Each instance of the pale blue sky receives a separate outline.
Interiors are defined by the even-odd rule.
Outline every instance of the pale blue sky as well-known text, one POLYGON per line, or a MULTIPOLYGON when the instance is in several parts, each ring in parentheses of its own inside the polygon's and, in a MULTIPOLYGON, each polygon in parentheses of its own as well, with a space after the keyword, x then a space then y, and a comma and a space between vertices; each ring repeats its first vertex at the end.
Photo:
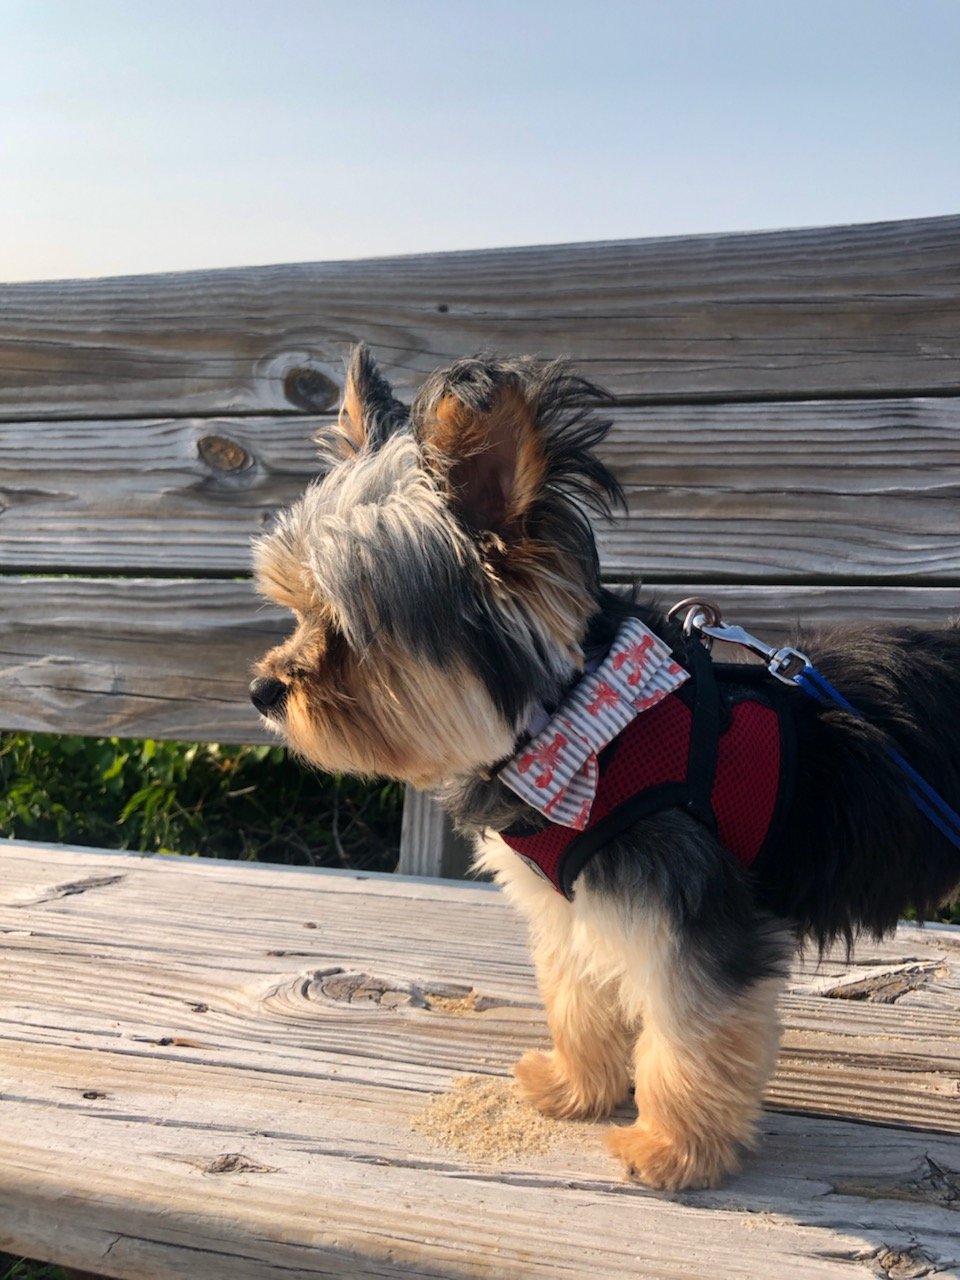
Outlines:
POLYGON ((496 246, 880 220, 960 212, 960 0, 445 0, 0 0, 0 279, 56 278, 496 246))

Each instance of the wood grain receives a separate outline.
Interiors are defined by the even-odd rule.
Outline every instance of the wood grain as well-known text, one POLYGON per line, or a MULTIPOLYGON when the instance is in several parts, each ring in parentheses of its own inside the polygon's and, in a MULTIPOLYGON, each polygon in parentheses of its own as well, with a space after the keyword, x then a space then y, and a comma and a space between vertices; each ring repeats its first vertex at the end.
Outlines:
POLYGON ((448 814, 433 798, 430 793, 419 791, 408 783, 405 790, 400 838, 400 854, 397 869, 403 875, 427 875, 462 880, 468 873, 472 859, 473 843, 456 830, 448 814))
POLYGON ((248 690, 254 662, 290 628, 286 615, 257 599, 249 582, 146 579, 0 579, 0 727, 33 731, 252 743, 273 741, 250 704, 248 690))
MULTIPOLYGON (((642 575, 649 581, 894 581, 960 583, 960 397, 904 400, 619 408, 603 455, 626 488, 627 514, 598 527, 603 566, 610 576, 642 575)), ((0 424, 0 564, 8 570, 135 573, 248 574, 251 538, 266 529, 275 510, 293 501, 316 474, 311 438, 324 419, 274 417, 0 424)))
MULTIPOLYGON (((0 578, 0 728, 84 734, 177 738, 195 741, 254 742, 270 741, 249 704, 247 689, 253 663, 291 629, 287 615, 257 600, 249 581, 208 581, 188 579, 56 578, 0 578)), ((829 587, 791 588, 681 582, 660 584, 648 593, 668 605, 693 593, 719 601, 725 615, 772 641, 791 639, 801 621, 807 629, 847 623, 872 625, 879 621, 940 626, 960 609, 960 593, 951 588, 903 587, 829 587)))
POLYGON ((0 415, 11 418, 243 413, 328 407, 330 384, 340 385, 345 348, 361 337, 374 347, 401 391, 410 392, 434 366, 480 349, 568 356, 621 398, 652 400, 960 391, 960 217, 913 221, 790 231, 526 248, 0 287, 0 415))
POLYGON ((544 1041, 545 1029, 520 926, 495 889, 430 881, 106 854, 7 843, 0 853, 0 1245, 126 1278, 196 1276, 217 1280, 267 1280, 324 1275, 458 1277, 634 1276, 844 1277, 856 1266, 865 1275, 949 1275, 958 1262, 956 1215, 960 1149, 959 930, 904 928, 887 944, 864 943, 852 965, 831 956, 820 971, 797 967, 783 1007, 787 1039, 770 1101, 799 1114, 766 1113, 762 1147, 723 1190, 666 1197, 623 1184, 601 1151, 596 1125, 566 1125, 554 1149, 537 1158, 473 1162, 411 1131, 410 1122, 430 1097, 464 1072, 502 1077, 519 1051, 544 1041), (914 988, 887 1004, 830 995, 844 985, 919 970, 914 988), (472 992, 478 1012, 455 1014, 429 996, 472 992))

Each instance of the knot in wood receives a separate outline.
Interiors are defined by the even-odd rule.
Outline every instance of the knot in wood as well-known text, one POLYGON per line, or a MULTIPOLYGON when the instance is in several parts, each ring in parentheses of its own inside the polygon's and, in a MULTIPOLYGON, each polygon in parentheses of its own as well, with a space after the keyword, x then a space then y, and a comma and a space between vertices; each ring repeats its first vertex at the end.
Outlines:
POLYGON ((204 1173, 213 1174, 244 1173, 263 1173, 276 1172, 275 1168, 263 1164, 248 1157, 243 1153, 225 1153, 215 1158, 203 1167, 204 1173))
POLYGON ((305 998, 314 1000, 318 999, 354 1005, 374 1005, 389 1009, 411 1006, 421 1008, 425 1005, 423 994, 414 984, 380 978, 361 972, 351 972, 335 969, 315 973, 312 977, 305 979, 302 985, 302 994, 305 998))
POLYGON ((334 381, 317 369, 298 365, 284 375, 283 386, 285 397, 295 406, 308 412, 322 412, 331 408, 339 398, 340 392, 334 381))
POLYGON ((255 460, 242 445, 226 436, 210 435, 201 438, 198 443, 198 452, 205 463, 215 472, 234 473, 251 469, 255 460))

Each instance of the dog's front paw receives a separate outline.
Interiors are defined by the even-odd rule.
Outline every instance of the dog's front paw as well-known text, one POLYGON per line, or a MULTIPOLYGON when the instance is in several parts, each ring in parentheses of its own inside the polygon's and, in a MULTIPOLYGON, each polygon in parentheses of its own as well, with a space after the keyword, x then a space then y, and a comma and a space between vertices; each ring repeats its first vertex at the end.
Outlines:
POLYGON ((724 1177, 738 1170, 739 1162, 736 1144, 721 1136, 703 1137, 683 1134, 670 1138, 654 1133, 640 1121, 630 1126, 607 1129, 604 1139, 607 1150, 624 1164, 627 1176, 654 1188, 671 1191, 719 1186, 724 1177))
POLYGON ((555 1050, 548 1053, 533 1051, 527 1053, 513 1066, 513 1072, 523 1096, 542 1113, 553 1118, 574 1119, 598 1119, 607 1116, 621 1100, 626 1090, 625 1081, 615 1081, 598 1074, 576 1069, 567 1061, 561 1061, 555 1050))

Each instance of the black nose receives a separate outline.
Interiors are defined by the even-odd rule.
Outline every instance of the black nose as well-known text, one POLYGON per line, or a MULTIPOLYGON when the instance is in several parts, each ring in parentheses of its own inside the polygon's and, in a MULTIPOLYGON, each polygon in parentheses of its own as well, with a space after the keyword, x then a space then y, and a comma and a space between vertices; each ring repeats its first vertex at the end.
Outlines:
POLYGON ((261 714, 266 715, 273 711, 279 711, 287 694, 287 686, 279 680, 272 677, 258 677, 251 682, 249 689, 251 700, 256 708, 261 714))

